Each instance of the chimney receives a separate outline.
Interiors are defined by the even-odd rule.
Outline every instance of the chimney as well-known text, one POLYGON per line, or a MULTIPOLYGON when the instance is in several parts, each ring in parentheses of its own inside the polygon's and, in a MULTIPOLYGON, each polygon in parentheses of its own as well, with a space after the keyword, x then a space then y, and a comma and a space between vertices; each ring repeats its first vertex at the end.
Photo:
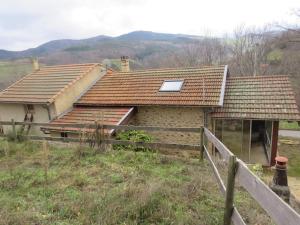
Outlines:
POLYGON ((129 57, 127 56, 121 56, 121 72, 128 72, 130 71, 129 62, 129 57))
POLYGON ((32 58, 32 60, 33 70, 36 71, 40 69, 39 66, 38 58, 32 58))

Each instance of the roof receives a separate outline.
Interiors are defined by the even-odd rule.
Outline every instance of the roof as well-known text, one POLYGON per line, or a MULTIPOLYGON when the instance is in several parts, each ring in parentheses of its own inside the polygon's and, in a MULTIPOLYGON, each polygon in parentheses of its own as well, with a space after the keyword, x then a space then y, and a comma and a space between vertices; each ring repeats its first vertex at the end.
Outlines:
POLYGON ((82 105, 120 105, 127 106, 150 105, 203 106, 219 106, 223 104, 223 98, 227 72, 227 66, 205 66, 207 67, 180 69, 167 69, 125 72, 116 72, 108 73, 104 76, 88 91, 80 98, 77 104, 82 105), (166 80, 184 80, 184 81, 181 91, 177 92, 159 92, 162 84, 166 80))
POLYGON ((55 126, 51 127, 52 124, 95 124, 95 122, 99 122, 102 125, 119 125, 127 122, 128 117, 130 116, 133 111, 133 107, 74 107, 71 111, 60 117, 50 122, 49 125, 45 129, 51 130, 68 131, 80 131, 80 128, 73 128, 69 127, 67 128, 59 127, 55 126))
POLYGON ((287 76, 258 76, 256 77, 228 77, 226 84, 226 88, 223 107, 216 109, 214 113, 212 113, 212 117, 217 118, 232 118, 255 119, 278 120, 295 120, 300 121, 300 114, 296 102, 293 89, 287 76))
POLYGON ((88 73, 100 64, 94 63, 90 63, 88 64, 77 64, 65 65, 47 66, 43 67, 36 71, 24 77, 10 86, 6 89, 0 92, 0 102, 21 102, 34 104, 37 103, 52 103, 58 95, 62 93, 69 87, 88 73))

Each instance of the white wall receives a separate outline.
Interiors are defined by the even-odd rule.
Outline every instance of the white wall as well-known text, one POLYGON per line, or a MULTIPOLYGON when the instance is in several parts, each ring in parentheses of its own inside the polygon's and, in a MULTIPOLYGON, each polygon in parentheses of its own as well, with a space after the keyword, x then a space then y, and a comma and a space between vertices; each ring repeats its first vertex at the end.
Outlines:
MULTIPOLYGON (((1 103, 0 106, 0 120, 3 121, 11 121, 11 119, 13 119, 17 122, 23 122, 25 117, 25 108, 24 104, 6 103, 1 103)), ((33 122, 40 122, 44 123, 49 122, 49 118, 48 111, 46 107, 42 105, 34 105, 34 109, 33 122)), ((39 135, 44 134, 40 131, 40 127, 32 127, 30 130, 30 134, 37 134, 39 135)), ((12 126, 3 126, 4 134, 8 134, 6 133, 12 130, 12 126)), ((52 113, 50 114, 53 114, 53 106, 54 105, 50 106, 52 113)), ((19 126, 16 128, 18 129, 21 127, 19 126)))

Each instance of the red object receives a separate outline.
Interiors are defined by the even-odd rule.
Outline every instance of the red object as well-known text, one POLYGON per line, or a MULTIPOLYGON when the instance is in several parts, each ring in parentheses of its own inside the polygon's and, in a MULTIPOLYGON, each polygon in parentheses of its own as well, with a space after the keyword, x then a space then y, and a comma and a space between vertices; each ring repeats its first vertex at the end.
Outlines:
POLYGON ((271 158, 271 166, 274 166, 276 162, 277 149, 278 141, 279 124, 279 121, 274 121, 273 123, 272 140, 271 158))
POLYGON ((282 156, 279 156, 275 157, 276 164, 281 165, 286 165, 288 161, 288 158, 282 156))

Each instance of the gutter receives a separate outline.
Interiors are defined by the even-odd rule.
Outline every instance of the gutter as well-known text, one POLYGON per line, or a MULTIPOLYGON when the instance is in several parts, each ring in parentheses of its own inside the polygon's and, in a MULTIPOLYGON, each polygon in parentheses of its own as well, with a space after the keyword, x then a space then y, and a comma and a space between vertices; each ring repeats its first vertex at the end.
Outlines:
MULTIPOLYGON (((132 107, 121 119, 116 125, 123 125, 121 124, 125 123, 130 119, 134 112, 134 107, 132 107)), ((115 133, 115 129, 113 129, 108 133, 111 135, 115 133)))
POLYGON ((51 121, 51 118, 50 105, 48 104, 44 105, 41 106, 47 110, 47 112, 49 121, 51 121))
POLYGON ((223 106, 225 91, 226 82, 228 71, 228 65, 225 65, 224 71, 222 84, 221 89, 219 104, 219 106, 223 106))

